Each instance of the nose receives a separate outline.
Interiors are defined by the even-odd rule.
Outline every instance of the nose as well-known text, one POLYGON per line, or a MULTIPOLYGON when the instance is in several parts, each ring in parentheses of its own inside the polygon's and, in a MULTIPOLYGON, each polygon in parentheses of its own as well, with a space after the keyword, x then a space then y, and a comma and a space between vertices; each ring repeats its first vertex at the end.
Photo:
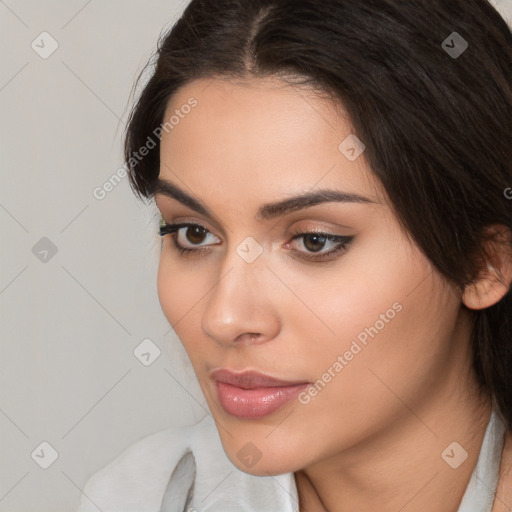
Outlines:
POLYGON ((202 317, 202 329, 207 335, 218 343, 228 347, 243 344, 259 344, 274 339, 278 334, 280 327, 277 280, 273 274, 266 266, 266 261, 263 255, 251 263, 244 261, 233 249, 231 254, 227 256, 218 275, 218 280, 205 300, 206 305, 202 317))

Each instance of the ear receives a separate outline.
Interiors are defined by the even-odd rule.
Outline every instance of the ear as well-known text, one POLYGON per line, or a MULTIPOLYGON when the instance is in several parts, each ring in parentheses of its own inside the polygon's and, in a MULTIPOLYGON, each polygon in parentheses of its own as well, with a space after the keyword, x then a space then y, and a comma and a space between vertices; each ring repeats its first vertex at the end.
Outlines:
POLYGON ((484 252, 486 256, 478 274, 472 283, 466 286, 462 297, 462 301, 465 306, 470 309, 477 310, 485 309, 497 303, 506 295, 510 288, 512 279, 512 234, 510 230, 504 226, 500 225, 496 225, 488 228, 485 233, 484 252))

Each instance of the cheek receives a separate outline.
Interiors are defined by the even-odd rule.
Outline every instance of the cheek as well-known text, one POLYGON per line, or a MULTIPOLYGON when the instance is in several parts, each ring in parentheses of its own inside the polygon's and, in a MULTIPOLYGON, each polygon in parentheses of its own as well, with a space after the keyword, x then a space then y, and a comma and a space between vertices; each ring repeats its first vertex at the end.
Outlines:
POLYGON ((171 252, 171 248, 167 247, 162 252, 159 264, 157 278, 157 292, 161 308, 167 320, 182 344, 195 368, 207 357, 210 344, 204 344, 204 334, 201 328, 201 319, 202 309, 212 287, 208 285, 209 281, 206 274, 193 270, 190 266, 186 268, 171 252))
POLYGON ((310 310, 294 317, 292 339, 300 340, 300 360, 308 362, 310 378, 334 382, 328 386, 333 394, 322 390, 326 402, 342 400, 374 402, 382 399, 382 392, 392 396, 379 376, 392 388, 406 396, 417 386, 422 386, 422 381, 439 372, 439 363, 447 359, 460 301, 435 273, 427 259, 411 248, 407 242, 386 244, 380 241, 377 247, 369 247, 352 258, 348 256, 341 264, 351 271, 327 272, 314 278, 305 274, 293 276, 294 290, 298 297, 303 297, 310 310), (350 395, 337 393, 336 389, 351 389, 350 395), (329 372, 337 376, 329 380, 329 372))
MULTIPOLYGON (((324 334, 312 348, 306 344, 302 359, 310 361, 311 377, 317 384, 318 393, 311 401, 312 409, 328 417, 345 421, 346 412, 351 410, 351 425, 367 425, 370 429, 373 421, 368 421, 368 413, 381 423, 403 408, 403 402, 412 407, 431 391, 442 379, 449 365, 453 344, 452 340, 460 304, 458 297, 442 284, 441 278, 433 275, 411 293, 411 275, 398 274, 396 279, 382 279, 386 285, 375 292, 365 301, 361 288, 355 288, 342 293, 328 295, 333 307, 323 310, 323 316, 335 334, 324 334)), ((335 435, 337 431, 333 428, 329 435, 335 435)))
POLYGON ((405 308, 413 313, 413 305, 406 306, 410 301, 411 283, 424 277, 428 272, 424 266, 400 263, 390 257, 386 260, 382 247, 380 251, 372 249, 341 261, 338 268, 293 273, 288 275, 284 272, 283 280, 292 283, 294 295, 288 304, 279 310, 288 318, 287 326, 295 332, 288 337, 299 341, 306 353, 307 360, 325 366, 327 357, 331 358, 350 349, 353 340, 358 340, 363 344, 377 336, 381 337, 390 331, 390 326, 394 324, 397 330, 404 315, 405 308), (297 297, 301 300, 302 304, 297 302, 297 297))
POLYGON ((190 322, 189 318, 193 316, 194 305, 199 303, 202 295, 205 295, 201 291, 201 283, 200 279, 196 278, 193 272, 186 271, 179 266, 179 262, 175 257, 171 257, 170 248, 164 248, 160 258, 157 279, 157 286, 158 296, 162 311, 170 324, 177 332, 190 322))
POLYGON ((176 322, 179 317, 179 311, 181 301, 177 300, 178 295, 176 292, 183 284, 175 273, 170 268, 168 260, 162 251, 159 264, 157 279, 157 291, 160 304, 162 310, 172 327, 176 322))

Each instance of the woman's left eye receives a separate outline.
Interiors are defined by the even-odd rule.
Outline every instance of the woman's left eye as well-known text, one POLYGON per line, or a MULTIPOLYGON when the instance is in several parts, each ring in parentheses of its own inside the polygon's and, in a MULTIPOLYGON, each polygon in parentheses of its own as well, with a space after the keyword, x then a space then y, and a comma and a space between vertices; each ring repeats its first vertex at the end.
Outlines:
MULTIPOLYGON (((302 239, 302 245, 307 250, 291 250, 295 253, 300 254, 300 257, 313 261, 326 259, 345 251, 354 237, 348 236, 333 235, 316 231, 295 234, 285 247, 289 247, 293 241, 302 239), (323 250, 328 242, 333 245, 333 249, 326 251, 323 250)), ((208 250, 210 246, 200 246, 208 235, 214 236, 205 228, 197 224, 167 224, 163 219, 160 224, 160 236, 171 234, 176 248, 181 254, 198 254, 208 250), (181 231, 186 242, 192 244, 191 247, 184 246, 180 238, 181 231)))
MULTIPOLYGON (((345 252, 348 246, 354 237, 350 236, 333 235, 331 234, 312 231, 313 232, 300 233, 293 236, 292 241, 302 239, 302 244, 307 250, 307 252, 301 251, 294 251, 292 252, 300 253, 302 257, 313 261, 318 260, 329 259, 338 254, 345 252), (328 242, 331 244, 332 249, 324 252, 322 250, 328 242), (314 255, 318 253, 318 257, 314 255)), ((286 246, 290 246, 289 242, 286 246)))

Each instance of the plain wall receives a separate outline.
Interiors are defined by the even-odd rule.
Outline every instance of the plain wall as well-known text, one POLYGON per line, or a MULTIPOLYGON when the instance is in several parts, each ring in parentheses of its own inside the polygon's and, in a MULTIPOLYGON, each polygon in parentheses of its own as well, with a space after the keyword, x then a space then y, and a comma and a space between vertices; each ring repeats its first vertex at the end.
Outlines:
MULTIPOLYGON (((75 510, 86 479, 138 439, 168 427, 195 423, 205 415, 206 405, 182 347, 161 312, 156 287, 159 246, 157 210, 135 199, 125 177, 103 197, 98 191, 123 166, 121 144, 133 83, 155 48, 159 34, 171 26, 187 2, 175 0, 84 0, 22 1, 8 0, 0 2, 0 106, 1 110, 0 135, 1 180, 0 195, 0 368, 0 512, 48 512, 75 510), (135 357, 134 350, 147 338, 162 352, 148 367, 135 357), (48 442, 59 456, 47 470, 41 467, 53 451, 41 442, 48 442), (51 49, 50 36, 39 36, 45 30, 59 45, 47 59, 40 56, 51 49)), ((499 9, 512 22, 512 0, 500 0, 499 9)))

